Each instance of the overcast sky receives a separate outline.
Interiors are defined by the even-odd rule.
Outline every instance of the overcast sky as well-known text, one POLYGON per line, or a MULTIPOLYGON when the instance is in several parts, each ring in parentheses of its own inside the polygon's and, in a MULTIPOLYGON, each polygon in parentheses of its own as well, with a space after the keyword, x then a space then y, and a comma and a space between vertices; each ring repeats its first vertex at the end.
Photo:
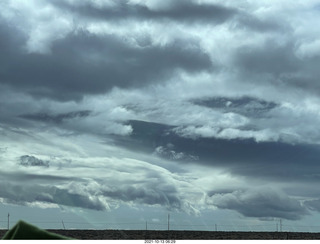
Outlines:
MULTIPOLYGON (((298 225, 310 225, 320 220, 320 194, 319 190, 320 162, 320 50, 320 4, 318 0, 224 0, 78 0, 2 0, 0 4, 0 144, 0 200, 2 208, 17 212, 15 218, 39 220, 45 212, 54 221, 62 213, 85 219, 88 223, 96 221, 101 214, 114 218, 113 223, 129 216, 144 221, 159 221, 170 212, 179 226, 187 221, 212 224, 211 219, 268 223, 280 219, 298 225), (25 214, 29 207, 31 216, 25 214)), ((2 219, 8 213, 1 212, 2 219)))

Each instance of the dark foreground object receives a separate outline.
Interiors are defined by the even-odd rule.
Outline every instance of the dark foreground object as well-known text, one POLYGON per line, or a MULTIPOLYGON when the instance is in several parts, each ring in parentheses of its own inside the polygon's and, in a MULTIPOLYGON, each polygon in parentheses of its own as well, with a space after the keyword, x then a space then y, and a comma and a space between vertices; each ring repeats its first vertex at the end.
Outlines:
MULTIPOLYGON (((174 240, 224 240, 281 240, 286 239, 295 240, 320 240, 320 233, 287 232, 232 232, 216 231, 218 232, 210 231, 167 231, 123 230, 61 230, 53 229, 48 231, 68 237, 85 240, 158 240, 165 240, 169 239, 174 240)), ((0 230, 0 238, 7 232, 4 230, 0 230)))
POLYGON ((70 238, 50 232, 39 228, 26 222, 20 220, 16 223, 14 227, 13 227, 5 233, 4 234, 1 238, 1 239, 8 240, 56 240, 61 240, 70 239, 70 238))

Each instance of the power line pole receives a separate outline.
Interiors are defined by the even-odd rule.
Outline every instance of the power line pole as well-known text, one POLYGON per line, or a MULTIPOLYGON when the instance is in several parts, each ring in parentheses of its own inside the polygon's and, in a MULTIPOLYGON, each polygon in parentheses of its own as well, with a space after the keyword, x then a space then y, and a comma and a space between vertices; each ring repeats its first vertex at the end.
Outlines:
POLYGON ((278 220, 280 221, 280 232, 282 232, 282 219, 278 220))
POLYGON ((10 214, 8 212, 8 219, 7 228, 9 231, 10 222, 9 217, 10 219, 10 214))
POLYGON ((170 229, 170 222, 169 224, 170 220, 170 214, 168 214, 168 232, 170 229))
POLYGON ((217 231, 217 224, 215 224, 215 231, 217 231))

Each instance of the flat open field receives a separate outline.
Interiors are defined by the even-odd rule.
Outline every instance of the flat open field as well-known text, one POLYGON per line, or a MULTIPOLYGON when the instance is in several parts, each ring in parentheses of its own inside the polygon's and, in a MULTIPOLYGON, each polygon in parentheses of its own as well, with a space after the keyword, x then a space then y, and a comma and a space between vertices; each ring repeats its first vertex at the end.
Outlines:
MULTIPOLYGON (((139 230, 61 230, 55 229, 49 231, 73 238, 85 240, 142 240, 146 239, 157 240, 163 239, 186 240, 234 240, 280 240, 284 239, 297 240, 320 240, 320 233, 287 232, 246 232, 206 231, 157 231, 149 230, 151 231, 139 230)), ((0 238, 5 234, 6 230, 0 230, 0 238)))

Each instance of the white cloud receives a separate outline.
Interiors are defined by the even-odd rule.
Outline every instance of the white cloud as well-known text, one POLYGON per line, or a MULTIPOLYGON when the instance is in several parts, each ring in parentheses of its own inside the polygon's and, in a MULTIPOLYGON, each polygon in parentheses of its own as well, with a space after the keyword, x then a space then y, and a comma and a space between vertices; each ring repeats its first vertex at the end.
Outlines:
POLYGON ((17 27, 27 36, 26 49, 28 52, 32 52, 45 54, 50 53, 51 43, 56 40, 65 37, 73 28, 72 17, 62 13, 48 3, 42 2, 44 1, 32 0, 27 2, 18 0, 19 1, 8 1, 1 12, 3 16, 10 20, 11 24, 17 27))
POLYGON ((18 134, 17 138, 23 139, 24 144, 3 138, 3 143, 8 147, 8 151, 4 157, 7 162, 7 168, 1 172, 2 178, 1 196, 17 203, 37 204, 46 203, 104 210, 115 208, 121 204, 134 205, 138 204, 163 206, 169 209, 187 212, 191 214, 197 214, 198 196, 205 194, 184 179, 183 175, 172 172, 168 169, 138 159, 121 157, 121 153, 127 156, 131 155, 118 148, 113 149, 106 145, 102 145, 88 137, 73 137, 71 145, 70 138, 60 138, 53 134, 45 133, 39 133, 31 139, 24 134, 18 134), (30 154, 30 158, 47 163, 49 167, 19 167, 19 155, 30 154), (100 158, 96 156, 96 149, 100 154, 104 151, 100 158), (29 143, 34 145, 30 151, 29 143), (10 178, 10 182, 4 182, 10 178), (74 148, 67 147, 68 144, 74 148), (27 180, 28 184, 23 183, 27 180), (17 192, 12 191, 16 188, 17 192))
POLYGON ((159 146, 154 150, 153 154, 160 157, 169 159, 173 160, 177 160, 182 161, 180 160, 187 161, 196 161, 200 159, 198 158, 200 157, 189 154, 187 154, 183 152, 176 152, 174 149, 174 145, 172 144, 168 144, 165 146, 159 146))

